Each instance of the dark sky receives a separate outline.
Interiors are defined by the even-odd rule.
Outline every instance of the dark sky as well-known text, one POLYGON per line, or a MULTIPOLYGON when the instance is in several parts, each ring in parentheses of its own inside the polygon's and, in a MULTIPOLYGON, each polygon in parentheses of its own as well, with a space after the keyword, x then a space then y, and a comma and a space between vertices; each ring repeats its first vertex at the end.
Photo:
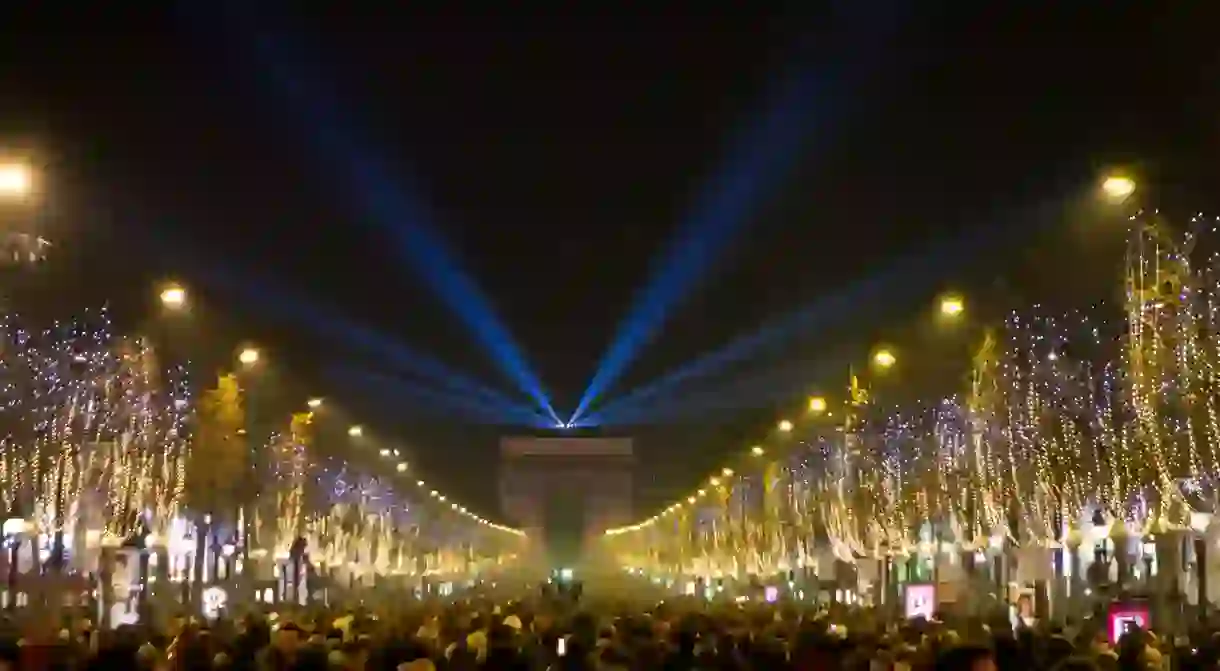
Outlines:
MULTIPOLYGON (((7 8, 0 32, 0 143, 33 148, 47 169, 45 218, 64 249, 52 283, 60 293, 113 301, 137 316, 156 277, 181 276, 206 295, 216 349, 249 337, 279 351, 297 391, 329 390, 314 371, 340 354, 272 316, 255 289, 235 296, 206 286, 197 267, 233 277, 262 272, 311 300, 339 305, 351 318, 510 390, 466 331, 392 252, 328 160, 312 147, 310 119, 275 91, 249 37, 272 35, 291 48, 290 68, 321 88, 384 168, 386 180, 421 198, 430 219, 489 298, 565 417, 573 408, 635 292, 711 177, 726 167, 724 147, 757 115, 769 82, 785 71, 825 80, 809 118, 814 138, 756 209, 707 283, 671 314, 664 332, 629 371, 618 391, 643 382, 801 305, 833 294, 926 243, 984 232, 970 254, 947 257, 892 299, 874 299, 847 328, 807 333, 698 391, 716 390, 786 362, 789 373, 830 361, 838 369, 876 338, 901 339, 936 291, 952 287, 989 300, 1027 302, 1067 292, 1079 298, 1115 268, 1081 196, 1109 165, 1133 166, 1163 200, 1198 210, 1213 205, 1217 177, 1220 63, 1211 29, 1220 15, 1205 3, 997 2, 840 3, 856 16, 846 17, 830 3, 781 12, 766 3, 743 3, 731 13, 541 16, 467 14, 415 15, 382 3, 339 3, 326 12, 223 12, 211 4, 186 2, 169 11, 101 10, 56 16, 49 9, 7 8), (999 231, 1015 226, 1052 231, 1005 243, 999 231)), ((642 506, 679 492, 769 424, 782 408, 762 398, 754 408, 702 417, 698 423, 637 428, 642 506)), ((418 420, 355 397, 340 400, 349 412, 409 445, 433 479, 484 510, 493 510, 495 429, 418 420)))

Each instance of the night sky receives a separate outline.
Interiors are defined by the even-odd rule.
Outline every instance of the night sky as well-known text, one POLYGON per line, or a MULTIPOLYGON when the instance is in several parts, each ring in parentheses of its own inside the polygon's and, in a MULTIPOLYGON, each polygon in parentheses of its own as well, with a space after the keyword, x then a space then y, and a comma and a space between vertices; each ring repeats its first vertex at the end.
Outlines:
MULTIPOLYGON (((1215 210, 1220 122, 1220 57, 1212 31, 1220 14, 1207 3, 919 3, 804 3, 797 12, 746 2, 730 13, 553 16, 415 15, 342 2, 326 13, 226 11, 215 3, 169 3, 173 9, 64 13, 6 7, 0 31, 0 144, 32 150, 46 171, 45 223, 62 248, 38 290, 42 309, 111 301, 130 324, 146 324, 157 279, 180 278, 202 297, 200 328, 210 357, 248 339, 267 346, 289 395, 325 393, 353 417, 409 448, 424 474, 481 512, 494 513, 495 439, 512 428, 466 426, 453 418, 416 416, 383 390, 362 397, 337 388, 324 369, 355 364, 354 354, 279 316, 262 277, 522 398, 396 248, 393 217, 370 217, 347 167, 317 148, 336 122, 360 142, 353 152, 378 169, 371 191, 399 191, 420 206, 415 217, 440 235, 507 327, 563 418, 572 412, 633 298, 719 176, 737 169, 730 146, 760 118, 774 82, 787 77, 812 84, 791 165, 773 175, 704 281, 670 312, 662 330, 607 395, 613 397, 787 313, 886 273, 904 256, 932 255, 921 270, 890 277, 888 287, 828 325, 806 329, 721 375, 676 392, 732 396, 731 411, 619 430, 638 437, 640 507, 652 506, 686 489, 816 388, 836 392, 848 364, 879 339, 934 352, 921 321, 938 291, 965 292, 982 321, 1018 304, 1112 298, 1116 238, 1087 196, 1100 174, 1115 166, 1133 170, 1164 207, 1215 210), (732 392, 778 371, 766 395, 732 392), (953 254, 919 251, 961 241, 953 254), (330 112, 314 115, 293 91, 330 112), (226 289, 224 280, 250 283, 243 292, 226 289)), ((931 372, 923 376, 951 390, 959 370, 931 372)), ((940 361, 966 351, 966 343, 941 343, 940 361)))

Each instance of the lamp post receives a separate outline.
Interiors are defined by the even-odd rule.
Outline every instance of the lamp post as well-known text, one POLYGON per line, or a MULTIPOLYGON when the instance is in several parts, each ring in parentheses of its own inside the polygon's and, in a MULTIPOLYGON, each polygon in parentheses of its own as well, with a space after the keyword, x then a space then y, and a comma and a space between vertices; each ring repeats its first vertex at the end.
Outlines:
POLYGON ((19 553, 22 537, 27 531, 29 524, 22 514, 15 501, 9 512, 8 518, 4 521, 2 531, 9 550, 8 559, 7 586, 6 604, 9 610, 15 609, 17 604, 17 593, 19 573, 19 553))
POLYGON ((186 289, 180 285, 175 283, 171 283, 164 286, 161 290, 158 297, 161 304, 165 309, 173 311, 179 311, 185 309, 188 305, 188 295, 186 289))
POLYGON ((1128 176, 1120 174, 1112 174, 1105 177, 1102 183, 1102 191, 1106 198, 1116 203, 1120 203, 1125 201, 1133 195, 1137 188, 1137 184, 1133 179, 1128 176))
POLYGON ((27 199, 33 191, 33 171, 27 163, 16 161, 0 162, 0 198, 9 201, 21 201, 27 199))
POLYGON ((0 159, 0 220, 4 242, 4 262, 12 266, 18 266, 43 260, 50 243, 35 233, 31 224, 32 203, 36 190, 36 173, 30 163, 24 160, 0 159))
POLYGON ((961 297, 954 295, 948 295, 941 298, 939 306, 940 313, 943 317, 950 318, 955 318, 963 314, 965 310, 965 302, 961 297))
POLYGON ((246 453, 251 460, 246 474, 250 486, 244 501, 239 503, 241 544, 244 571, 250 571, 254 518, 262 491, 261 481, 263 452, 262 446, 258 442, 261 437, 255 418, 258 406, 258 385, 254 377, 262 358, 260 350, 247 345, 238 352, 237 359, 241 366, 245 400, 243 433, 246 443, 246 453))

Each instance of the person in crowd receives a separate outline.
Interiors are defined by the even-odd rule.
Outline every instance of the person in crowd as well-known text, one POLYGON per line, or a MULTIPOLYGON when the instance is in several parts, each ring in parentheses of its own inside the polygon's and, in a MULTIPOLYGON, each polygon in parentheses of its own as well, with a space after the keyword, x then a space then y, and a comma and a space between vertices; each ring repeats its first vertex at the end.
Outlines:
POLYGON ((717 602, 683 598, 656 603, 622 600, 576 602, 542 597, 507 603, 478 598, 399 604, 384 612, 338 608, 296 609, 286 613, 258 612, 208 623, 184 617, 169 621, 165 628, 129 625, 112 630, 74 621, 41 633, 37 626, 0 626, 0 669, 162 671, 492 671, 1185 671, 1220 669, 1220 626, 1207 626, 1169 636, 1134 627, 1112 644, 1100 618, 1012 627, 1004 618, 939 614, 932 619, 896 620, 872 609, 832 605, 717 602))

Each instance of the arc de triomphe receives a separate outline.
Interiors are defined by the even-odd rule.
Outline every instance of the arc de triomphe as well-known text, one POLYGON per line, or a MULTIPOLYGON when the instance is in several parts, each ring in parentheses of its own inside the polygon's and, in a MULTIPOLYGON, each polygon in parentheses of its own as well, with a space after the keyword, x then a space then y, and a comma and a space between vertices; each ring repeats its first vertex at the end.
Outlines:
POLYGON ((583 502, 583 535, 586 546, 606 529, 631 523, 632 510, 632 472, 634 465, 633 443, 629 438, 575 437, 506 437, 501 440, 500 496, 503 512, 531 538, 540 561, 545 554, 548 508, 556 499, 583 502))

